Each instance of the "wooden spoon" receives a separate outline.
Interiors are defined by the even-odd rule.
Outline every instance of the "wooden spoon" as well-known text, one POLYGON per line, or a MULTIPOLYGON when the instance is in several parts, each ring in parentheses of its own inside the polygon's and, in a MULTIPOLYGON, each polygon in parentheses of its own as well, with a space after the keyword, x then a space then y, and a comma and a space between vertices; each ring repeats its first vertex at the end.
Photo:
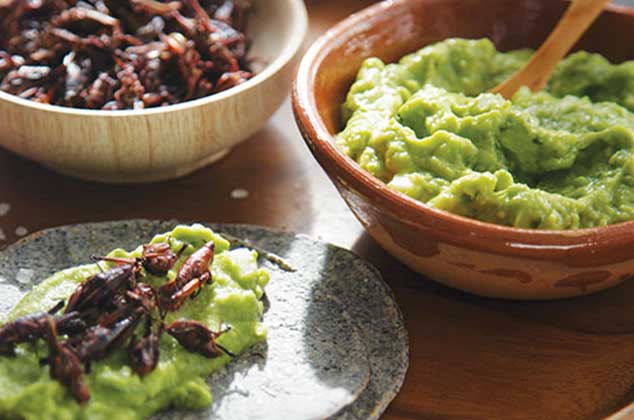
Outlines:
POLYGON ((563 16, 542 46, 535 53, 527 64, 505 81, 491 90, 492 93, 498 93, 510 100, 521 86, 528 86, 533 92, 537 92, 544 88, 556 66, 599 15, 605 6, 611 0, 573 0, 563 16))
POLYGON ((634 418, 634 404, 627 406, 616 413, 605 419, 608 420, 625 420, 634 418))

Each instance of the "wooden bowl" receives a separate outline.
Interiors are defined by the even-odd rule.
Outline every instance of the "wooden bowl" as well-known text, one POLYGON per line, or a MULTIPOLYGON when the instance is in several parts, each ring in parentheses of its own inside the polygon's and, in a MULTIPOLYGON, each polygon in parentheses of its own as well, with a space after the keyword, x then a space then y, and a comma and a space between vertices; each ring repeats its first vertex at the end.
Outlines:
POLYGON ((134 111, 94 111, 39 104, 0 91, 0 145, 18 154, 43 164, 57 171, 84 179, 116 183, 150 182, 182 176, 217 160, 227 154, 230 149, 253 134, 262 127, 288 95, 296 62, 296 56, 307 29, 307 14, 302 0, 259 0, 249 25, 248 36, 254 41, 248 56, 268 64, 250 80, 226 91, 203 98, 166 107, 134 111))
MULTIPOLYGON (((341 195, 368 232, 381 246, 403 263, 429 278, 458 289, 485 296, 521 299, 552 299, 581 295, 607 288, 634 276, 634 221, 600 228, 563 231, 541 231, 512 228, 477 221, 432 208, 389 189, 380 181, 364 171, 336 147, 333 135, 341 130, 340 110, 346 93, 364 59, 374 55, 390 63, 426 45, 451 37, 479 38, 488 37, 502 50, 539 46, 565 10, 567 2, 560 0, 487 0, 484 8, 482 0, 394 0, 377 4, 349 17, 330 30, 311 47, 300 65, 293 91, 293 107, 296 119, 303 136, 315 157, 337 187, 341 195)), ((623 40, 634 39, 634 13, 624 8, 609 7, 580 41, 578 47, 601 53, 616 62, 634 58, 634 44, 623 40)))

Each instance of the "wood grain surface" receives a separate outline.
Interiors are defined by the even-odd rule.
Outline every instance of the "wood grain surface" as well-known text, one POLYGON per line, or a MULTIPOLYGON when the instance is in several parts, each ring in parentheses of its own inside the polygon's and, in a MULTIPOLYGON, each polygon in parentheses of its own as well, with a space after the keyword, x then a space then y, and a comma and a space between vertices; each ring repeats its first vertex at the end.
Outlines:
MULTIPOLYGON (((287 101, 263 130, 237 148, 225 159, 188 177, 170 182, 136 186, 109 186, 79 181, 58 175, 4 151, 0 151, 0 229, 0 246, 13 242, 26 232, 62 224, 130 218, 150 218, 252 223, 298 231, 351 249, 377 266, 394 290, 405 317, 411 341, 410 369, 401 392, 385 414, 385 419, 599 419, 616 412, 633 400, 634 366, 634 283, 629 282, 600 294, 566 301, 522 303, 477 298, 432 283, 406 269, 378 247, 361 228, 310 154, 299 136, 287 101)), ((369 4, 370 0, 313 0, 307 2, 311 20, 309 42, 339 19, 369 4)))

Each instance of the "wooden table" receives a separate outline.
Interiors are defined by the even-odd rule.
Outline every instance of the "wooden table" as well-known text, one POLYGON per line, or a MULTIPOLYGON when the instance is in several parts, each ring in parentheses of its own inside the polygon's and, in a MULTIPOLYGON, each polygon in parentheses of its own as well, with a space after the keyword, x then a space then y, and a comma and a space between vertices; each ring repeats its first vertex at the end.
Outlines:
MULTIPOLYGON (((377 266, 394 290, 407 322, 411 343, 411 366, 402 390, 385 414, 386 419, 504 418, 509 419, 532 418, 536 419, 601 418, 614 412, 634 399, 629 393, 634 380, 634 285, 630 283, 594 296, 565 301, 528 303, 499 301, 474 297, 436 285, 405 268, 379 248, 363 230, 312 157, 297 132, 288 100, 263 130, 237 148, 224 160, 183 179, 153 185, 111 186, 83 182, 58 175, 4 151, 0 151, 0 203, 8 203, 10 211, 0 204, 0 246, 12 243, 25 233, 60 224, 131 218, 150 218, 252 223, 298 231, 351 249, 377 266), (232 198, 232 190, 248 190, 247 198, 232 198)), ((308 0, 311 22, 309 42, 339 19, 369 4, 370 0, 308 0)))

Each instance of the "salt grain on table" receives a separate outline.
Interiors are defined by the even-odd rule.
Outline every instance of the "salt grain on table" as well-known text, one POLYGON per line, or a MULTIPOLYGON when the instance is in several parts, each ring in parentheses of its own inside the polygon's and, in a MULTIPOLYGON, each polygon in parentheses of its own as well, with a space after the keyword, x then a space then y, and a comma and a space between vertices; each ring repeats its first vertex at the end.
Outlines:
POLYGON ((23 226, 18 226, 15 231, 15 235, 20 236, 25 236, 28 232, 28 230, 23 226))
POLYGON ((0 230, 0 241, 4 241, 6 240, 6 236, 3 231, 1 227, 0 230))
POLYGON ((238 188, 231 191, 230 196, 234 199, 246 199, 249 195, 249 191, 242 189, 238 188))
POLYGON ((10 208, 10 204, 8 203, 3 203, 5 202, 1 203, 0 204, 0 216, 4 216, 9 213, 10 208))

